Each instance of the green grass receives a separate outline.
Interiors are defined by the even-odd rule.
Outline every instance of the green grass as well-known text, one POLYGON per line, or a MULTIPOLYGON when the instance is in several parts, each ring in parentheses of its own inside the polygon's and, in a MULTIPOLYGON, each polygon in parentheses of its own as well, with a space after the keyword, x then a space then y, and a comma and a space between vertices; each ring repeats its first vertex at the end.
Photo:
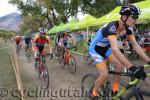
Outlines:
MULTIPOLYGON (((76 48, 72 48, 71 50, 75 52, 82 53, 83 53, 88 49, 88 45, 86 44, 88 44, 86 39, 82 39, 84 40, 81 40, 78 44, 76 48)), ((52 39, 51 42, 52 47, 54 47, 54 41, 52 39)), ((46 47, 47 49, 47 44, 46 47)))
POLYGON ((77 48, 78 49, 73 49, 73 51, 80 53, 84 53, 88 48, 87 41, 86 40, 82 40, 78 43, 77 48))
MULTIPOLYGON (((5 46, 1 43, 0 46, 0 77, 1 75, 0 80, 0 87, 1 89, 4 88, 8 90, 9 92, 8 91, 8 96, 4 97, 1 97, 0 95, 0 100, 17 100, 18 98, 13 97, 11 94, 13 90, 17 90, 18 89, 17 86, 15 75, 11 60, 10 53, 8 52, 8 48, 2 48, 5 46)), ((0 43, 1 42, 3 41, 0 41, 0 43)))

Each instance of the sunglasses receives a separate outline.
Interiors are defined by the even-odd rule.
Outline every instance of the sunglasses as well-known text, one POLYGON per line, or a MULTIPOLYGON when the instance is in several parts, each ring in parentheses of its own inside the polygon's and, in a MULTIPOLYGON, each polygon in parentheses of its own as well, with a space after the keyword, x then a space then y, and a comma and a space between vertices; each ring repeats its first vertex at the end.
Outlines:
POLYGON ((130 16, 134 19, 138 19, 140 17, 137 15, 132 15, 130 16))

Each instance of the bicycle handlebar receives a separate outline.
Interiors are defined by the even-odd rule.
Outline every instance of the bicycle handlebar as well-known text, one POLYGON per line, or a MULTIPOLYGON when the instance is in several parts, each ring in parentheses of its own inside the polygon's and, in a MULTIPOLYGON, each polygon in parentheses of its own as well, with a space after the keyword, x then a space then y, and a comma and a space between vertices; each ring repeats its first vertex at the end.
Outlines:
POLYGON ((118 72, 110 70, 109 69, 109 74, 112 74, 125 76, 133 77, 132 73, 128 72, 118 72))
MULTIPOLYGON (((134 85, 138 83, 140 79, 135 78, 133 74, 128 71, 126 72, 118 72, 111 70, 109 70, 109 74, 112 74, 126 76, 131 77, 131 82, 130 80, 129 85, 134 85)), ((149 64, 145 64, 144 67, 144 68, 149 67, 150 67, 150 65, 149 64)), ((147 73, 147 76, 150 76, 150 73, 147 73)))

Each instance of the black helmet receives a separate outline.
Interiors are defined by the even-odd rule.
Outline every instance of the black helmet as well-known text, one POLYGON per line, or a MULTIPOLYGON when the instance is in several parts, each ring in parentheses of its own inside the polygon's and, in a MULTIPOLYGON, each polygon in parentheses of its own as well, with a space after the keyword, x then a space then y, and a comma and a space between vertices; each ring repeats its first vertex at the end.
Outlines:
POLYGON ((122 6, 120 11, 119 14, 122 15, 139 15, 141 12, 139 7, 133 4, 129 4, 129 5, 122 6))

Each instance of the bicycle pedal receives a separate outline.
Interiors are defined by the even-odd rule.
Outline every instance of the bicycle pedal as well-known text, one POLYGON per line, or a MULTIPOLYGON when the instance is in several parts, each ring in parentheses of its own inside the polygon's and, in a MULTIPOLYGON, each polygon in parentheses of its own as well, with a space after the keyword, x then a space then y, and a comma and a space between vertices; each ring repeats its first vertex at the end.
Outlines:
POLYGON ((90 95, 89 98, 92 100, 99 100, 102 99, 98 96, 94 96, 90 95))
POLYGON ((111 91, 111 96, 114 97, 115 97, 118 92, 118 91, 115 92, 111 91))

